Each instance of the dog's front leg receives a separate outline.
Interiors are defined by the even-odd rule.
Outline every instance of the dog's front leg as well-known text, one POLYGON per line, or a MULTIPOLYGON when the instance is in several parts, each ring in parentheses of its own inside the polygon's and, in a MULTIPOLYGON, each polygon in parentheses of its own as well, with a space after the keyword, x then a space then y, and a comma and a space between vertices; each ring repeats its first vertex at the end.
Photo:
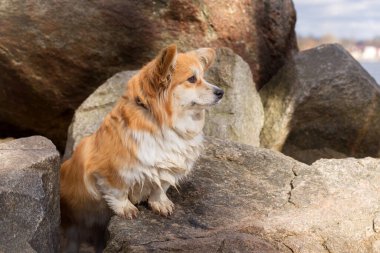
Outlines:
POLYGON ((120 191, 117 189, 111 189, 112 193, 110 194, 104 194, 103 196, 106 201, 111 209, 118 215, 122 217, 131 219, 137 217, 138 210, 136 206, 132 204, 130 200, 128 198, 128 192, 124 192, 120 191))
POLYGON ((104 199, 107 203, 110 208, 118 215, 122 217, 131 219, 137 217, 138 210, 136 206, 132 204, 128 197, 128 189, 120 189, 113 187, 105 180, 97 176, 97 184, 99 188, 102 193, 104 199))
POLYGON ((167 197, 166 192, 167 190, 170 186, 170 184, 164 181, 161 181, 161 187, 157 186, 153 189, 149 197, 148 201, 149 205, 154 212, 164 216, 168 216, 172 214, 174 207, 174 205, 172 201, 167 197))
POLYGON ((104 197, 108 198, 107 202, 112 210, 118 215, 122 217, 131 219, 137 217, 138 210, 137 207, 132 204, 127 197, 121 199, 117 198, 115 198, 112 196, 106 196, 104 197))

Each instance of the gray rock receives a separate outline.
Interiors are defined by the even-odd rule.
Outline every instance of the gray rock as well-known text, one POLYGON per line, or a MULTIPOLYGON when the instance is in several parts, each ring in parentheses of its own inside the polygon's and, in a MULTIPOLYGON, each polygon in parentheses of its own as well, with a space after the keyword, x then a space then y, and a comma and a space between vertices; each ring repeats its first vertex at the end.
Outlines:
POLYGON ((217 106, 210 108, 204 130, 205 135, 213 136, 255 146, 260 146, 260 134, 264 121, 264 114, 261 99, 256 89, 249 66, 244 60, 230 49, 226 48, 217 49, 217 54, 216 61, 212 67, 206 72, 205 78, 210 82, 220 87, 225 91, 225 95, 221 103, 217 106))
POLYGON ((111 238, 104 252, 162 252, 166 251, 217 252, 231 252, 236 247, 245 248, 245 252, 277 252, 272 242, 264 240, 254 227, 245 227, 253 223, 243 224, 247 221, 266 213, 275 208, 280 208, 288 202, 288 194, 290 190, 290 182, 294 176, 292 168, 304 166, 290 158, 276 152, 228 142, 209 139, 206 144, 206 148, 202 156, 199 160, 191 176, 179 187, 177 191, 172 189, 169 196, 175 204, 174 214, 168 218, 163 218, 140 206, 141 211, 137 219, 131 221, 116 217, 112 219, 109 229, 111 238))
MULTIPOLYGON (((260 98, 253 82, 248 64, 243 61, 241 57, 235 54, 230 49, 224 48, 218 50, 217 60, 207 76, 207 80, 222 87, 226 92, 221 104, 214 107, 207 116, 205 129, 205 133, 219 138, 223 138, 237 141, 255 146, 259 146, 259 135, 264 121, 263 110, 260 98)), ((110 111, 117 100, 122 95, 124 87, 128 81, 138 71, 125 71, 117 74, 109 79, 89 96, 76 111, 68 131, 68 138, 65 151, 64 160, 68 159, 71 156, 73 148, 78 144, 83 137, 91 134, 96 131, 106 114, 110 111)))
POLYGON ((114 216, 109 226, 110 238, 105 252, 230 252, 234 250, 245 252, 295 252, 299 253, 348 252, 378 252, 379 246, 378 224, 380 207, 380 188, 378 184, 380 177, 380 161, 372 158, 358 159, 351 158, 343 159, 320 160, 310 166, 298 162, 277 152, 229 142, 209 139, 206 144, 206 148, 193 173, 178 189, 169 191, 176 208, 172 216, 164 218, 154 214, 143 206, 139 206, 140 212, 136 220, 126 220, 114 216))
POLYGON ((291 154, 288 150, 295 147, 301 150, 320 150, 326 148, 346 155, 360 158, 368 156, 379 157, 380 151, 380 88, 375 81, 350 54, 339 45, 324 45, 316 48, 298 53, 291 62, 287 63, 279 72, 260 92, 264 107, 265 115, 265 121, 261 136, 261 146, 280 151, 286 154, 291 154))
POLYGON ((380 188, 378 184, 380 177, 380 160, 371 158, 359 159, 349 158, 345 159, 323 159, 316 162, 308 169, 299 171, 292 183, 293 188, 290 193, 289 204, 283 209, 274 210, 265 218, 261 221, 263 225, 265 233, 275 240, 281 240, 283 244, 297 252, 315 253, 320 252, 345 252, 349 253, 366 252, 378 252, 373 249, 378 247, 379 239, 377 220, 380 207, 380 188))
POLYGON ((59 206, 59 154, 52 142, 45 138, 38 136, 19 139, 0 144, 0 252, 58 252, 59 246, 59 225, 60 221, 59 206))

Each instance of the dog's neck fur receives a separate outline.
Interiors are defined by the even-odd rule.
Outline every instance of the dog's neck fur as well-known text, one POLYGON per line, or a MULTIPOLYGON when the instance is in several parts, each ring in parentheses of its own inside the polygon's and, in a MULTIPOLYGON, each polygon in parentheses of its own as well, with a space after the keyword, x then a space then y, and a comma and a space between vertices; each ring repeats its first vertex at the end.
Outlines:
POLYGON ((183 138, 186 139, 191 139, 198 135, 203 133, 202 129, 203 129, 204 124, 205 120, 205 110, 203 109, 193 109, 189 110, 186 110, 178 114, 174 114, 173 124, 173 128, 175 132, 183 138))

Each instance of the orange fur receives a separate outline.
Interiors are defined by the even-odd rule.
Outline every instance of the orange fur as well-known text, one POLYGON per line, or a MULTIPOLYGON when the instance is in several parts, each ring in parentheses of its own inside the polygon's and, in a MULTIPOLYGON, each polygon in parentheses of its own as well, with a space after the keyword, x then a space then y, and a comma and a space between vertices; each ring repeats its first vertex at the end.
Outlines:
POLYGON ((203 73, 211 64, 216 56, 213 49, 202 49, 178 55, 176 45, 171 45, 165 49, 153 60, 146 65, 127 83, 127 88, 112 110, 105 118, 102 124, 95 133, 83 139, 77 147, 71 158, 63 163, 61 167, 61 205, 63 227, 67 228, 73 225, 89 227, 98 225, 103 226, 108 220, 111 214, 110 209, 123 216, 131 218, 136 215, 137 211, 128 201, 134 204, 147 199, 153 210, 165 216, 170 214, 172 210, 172 204, 165 194, 167 188, 188 172, 198 154, 198 148, 203 124, 204 108, 216 103, 221 97, 215 98, 216 91, 221 90, 203 80, 203 73), (196 83, 189 83, 189 77, 197 75, 196 83), (175 151, 168 149, 168 155, 162 154, 170 144, 175 151), (194 114, 202 117, 193 121, 190 116, 194 114), (149 152, 155 152, 157 158, 148 156, 149 152), (182 152, 182 146, 187 147, 191 147, 182 152), (187 99, 192 96, 195 96, 194 101, 187 99), (173 140, 164 136, 175 136, 173 140), (141 195, 136 195, 136 191, 142 191, 141 195), (118 213, 118 204, 122 210, 118 213))

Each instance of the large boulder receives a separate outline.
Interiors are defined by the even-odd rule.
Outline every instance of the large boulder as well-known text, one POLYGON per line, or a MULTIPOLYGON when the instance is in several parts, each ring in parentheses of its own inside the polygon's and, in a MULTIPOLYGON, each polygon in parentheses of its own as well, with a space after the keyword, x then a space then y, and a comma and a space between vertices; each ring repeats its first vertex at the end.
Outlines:
POLYGON ((361 159, 321 160, 309 167, 277 152, 225 141, 208 139, 205 150, 197 163, 193 172, 177 190, 169 190, 169 196, 175 204, 175 210, 172 216, 165 218, 155 214, 143 205, 139 206, 140 213, 135 220, 127 220, 116 216, 112 218, 109 228, 110 237, 105 252, 110 253, 119 252, 260 252, 308 253, 335 252, 355 253, 360 252, 379 252, 380 238, 380 188, 378 184, 380 177, 380 161, 372 158, 361 159))
MULTIPOLYGON (((221 103, 211 108, 206 117, 205 134, 256 146, 260 146, 259 136, 264 120, 263 109, 260 97, 255 89, 248 64, 244 61, 230 49, 226 48, 217 49, 216 63, 209 69, 205 78, 212 83, 221 87, 225 90, 225 95, 221 103)), ((69 129, 67 142, 65 151, 64 160, 70 157, 74 148, 80 141, 83 137, 91 134, 96 131, 105 116, 112 108, 121 95, 128 81, 138 71, 125 71, 117 74, 110 78, 85 100, 76 111, 69 129)))
POLYGON ((339 45, 323 45, 316 48, 298 53, 293 60, 288 62, 278 73, 260 92, 264 107, 265 115, 265 121, 261 136, 261 145, 293 156, 310 163, 322 157, 339 157, 343 156, 364 157, 369 156, 380 157, 380 88, 375 81, 349 53, 339 45), (296 155, 295 150, 299 150, 308 153, 308 158, 303 160, 301 155, 296 155))
POLYGON ((286 247, 297 253, 339 252, 352 253, 380 253, 380 188, 377 183, 380 179, 380 160, 372 158, 359 159, 347 158, 345 159, 320 159, 309 167, 304 167, 299 171, 295 171, 295 176, 291 183, 291 189, 288 204, 283 208, 271 211, 265 218, 258 220, 264 229, 264 233, 273 240, 279 241, 286 247))
POLYGON ((256 231, 251 233, 245 231, 245 220, 258 218, 260 214, 264 214, 273 209, 280 208, 288 203, 289 193, 291 189, 290 184, 294 177, 293 169, 304 166, 303 165, 279 153, 228 142, 209 139, 206 143, 206 148, 194 169, 192 174, 177 190, 171 189, 169 196, 175 205, 175 213, 168 218, 164 218, 157 215, 141 206, 138 218, 132 221, 114 217, 109 225, 110 239, 105 252, 146 252, 185 251, 191 249, 192 252, 219 252, 230 252, 239 245, 243 252, 276 252, 276 246, 273 242, 267 241, 256 231))
POLYGON ((291 0, 280 1, 274 0, 219 1, 207 0, 195 1, 177 0, 155 1, 146 0, 140 1, 123 0, 105 1, 101 0, 87 1, 30 1, 3 1, 0 7, 0 111, 0 133, 10 136, 38 133, 47 136, 62 150, 65 144, 66 131, 75 110, 81 102, 111 75, 125 69, 136 69, 154 57, 160 49, 175 41, 182 50, 208 46, 227 46, 239 53, 251 66, 256 84, 260 87, 274 75, 297 46, 294 29, 296 18, 295 10, 291 0))
POLYGON ((38 136, 19 139, 0 144, 0 252, 58 252, 59 246, 59 227, 60 221, 59 198, 59 165, 60 159, 59 154, 52 142, 45 138, 38 136))
POLYGON ((225 48, 217 49, 217 54, 216 61, 212 67, 207 71, 205 77, 208 81, 221 87, 225 92, 225 96, 220 104, 209 109, 204 130, 205 135, 213 136, 255 146, 260 146, 260 134, 264 121, 264 114, 261 99, 256 89, 249 66, 240 56, 234 53, 231 49, 225 48))

